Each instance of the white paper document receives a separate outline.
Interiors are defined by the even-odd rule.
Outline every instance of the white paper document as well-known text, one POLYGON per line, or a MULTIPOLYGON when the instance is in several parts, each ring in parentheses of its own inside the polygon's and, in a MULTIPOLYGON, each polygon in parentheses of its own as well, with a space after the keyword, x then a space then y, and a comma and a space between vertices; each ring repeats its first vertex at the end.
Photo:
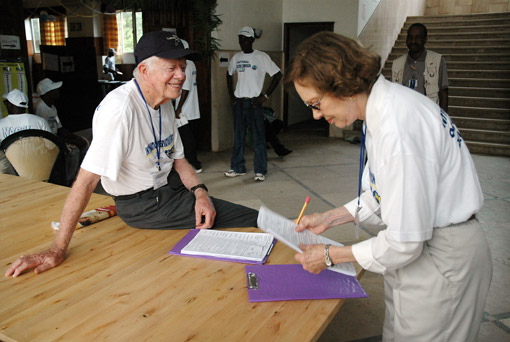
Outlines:
POLYGON ((263 233, 238 232, 230 231, 222 231, 205 229, 201 229, 197 234, 181 251, 182 254, 195 255, 201 255, 243 260, 262 261, 271 251, 273 244, 273 236, 269 234, 263 233))
MULTIPOLYGON (((303 252, 299 247, 300 244, 308 245, 317 244, 330 244, 334 246, 344 246, 342 244, 307 230, 300 232, 295 231, 297 224, 290 220, 278 214, 263 206, 260 207, 257 224, 260 229, 272 235, 278 240, 290 247, 298 252, 303 252)), ((352 263, 341 263, 327 269, 334 271, 352 276, 356 276, 356 272, 352 263)))

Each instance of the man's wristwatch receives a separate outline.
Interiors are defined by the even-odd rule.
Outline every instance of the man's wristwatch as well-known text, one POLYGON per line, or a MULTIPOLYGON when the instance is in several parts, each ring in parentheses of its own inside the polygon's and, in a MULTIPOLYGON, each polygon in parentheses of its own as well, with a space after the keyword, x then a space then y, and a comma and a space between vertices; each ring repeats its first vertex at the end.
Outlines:
POLYGON ((207 189, 206 185, 201 183, 201 184, 196 185, 189 189, 191 190, 188 190, 194 194, 195 191, 200 188, 204 189, 207 193, 208 191, 208 187, 207 189))
POLYGON ((264 93, 263 95, 267 100, 268 98, 268 97, 267 93, 264 93))
POLYGON ((331 267, 335 265, 334 264, 331 259, 329 255, 329 247, 331 246, 330 244, 326 244, 325 247, 325 263, 327 267, 331 267))

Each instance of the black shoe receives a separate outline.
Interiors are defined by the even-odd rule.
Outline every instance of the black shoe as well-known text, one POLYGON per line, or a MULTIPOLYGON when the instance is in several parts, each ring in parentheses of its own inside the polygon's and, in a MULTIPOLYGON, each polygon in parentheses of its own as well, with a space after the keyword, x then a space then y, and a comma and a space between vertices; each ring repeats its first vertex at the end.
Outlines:
POLYGON ((278 156, 283 157, 293 152, 291 151, 293 150, 290 150, 285 148, 276 152, 278 156))

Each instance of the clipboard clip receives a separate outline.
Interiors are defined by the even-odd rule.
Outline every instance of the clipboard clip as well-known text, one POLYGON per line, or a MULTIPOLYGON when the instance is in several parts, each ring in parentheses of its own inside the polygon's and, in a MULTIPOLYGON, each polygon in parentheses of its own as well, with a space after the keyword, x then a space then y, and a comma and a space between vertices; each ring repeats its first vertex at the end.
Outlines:
POLYGON ((255 290, 259 289, 258 283, 258 279, 256 274, 252 272, 248 272, 247 274, 248 288, 251 289, 255 290))

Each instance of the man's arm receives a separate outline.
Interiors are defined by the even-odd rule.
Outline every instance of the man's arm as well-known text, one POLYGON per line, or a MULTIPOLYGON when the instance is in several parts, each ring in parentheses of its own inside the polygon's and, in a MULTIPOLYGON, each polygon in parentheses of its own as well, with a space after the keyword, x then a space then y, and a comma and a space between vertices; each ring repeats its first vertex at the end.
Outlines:
POLYGON ((179 103, 175 111, 175 115, 178 120, 182 111, 182 108, 188 96, 189 92, 188 90, 182 89, 180 99, 179 98, 179 103))
POLYGON ((282 77, 282 75, 281 71, 272 76, 270 85, 269 85, 268 89, 257 97, 253 102, 253 106, 256 107, 263 105, 263 104, 274 90, 276 88, 282 77))
POLYGON ((233 76, 228 73, 228 70, 226 76, 228 92, 231 99, 231 103, 234 104, 236 103, 236 99, 234 94, 233 85, 233 76))
POLYGON ((88 142, 83 138, 73 133, 64 127, 58 128, 57 135, 60 137, 67 143, 73 144, 77 146, 81 149, 86 148, 88 144, 88 142))
POLYGON ((439 104, 442 109, 447 113, 448 113, 448 88, 445 88, 439 91, 439 104))
MULTIPOLYGON (((213 204, 205 189, 200 188, 194 191, 195 199, 196 197, 195 206, 196 228, 200 229, 205 228, 210 228, 213 226, 216 212, 213 204)), ((201 182, 196 173, 192 167, 185 158, 174 160, 174 168, 179 175, 183 184, 188 190, 201 183, 201 182)))
POLYGON ((100 178, 99 175, 81 169, 66 200, 62 212, 59 229, 50 248, 48 250, 34 254, 22 256, 12 264, 10 268, 5 272, 5 276, 11 276, 16 277, 28 269, 35 268, 34 272, 37 274, 45 271, 58 265, 64 261, 65 254, 79 219, 83 212, 100 178))

